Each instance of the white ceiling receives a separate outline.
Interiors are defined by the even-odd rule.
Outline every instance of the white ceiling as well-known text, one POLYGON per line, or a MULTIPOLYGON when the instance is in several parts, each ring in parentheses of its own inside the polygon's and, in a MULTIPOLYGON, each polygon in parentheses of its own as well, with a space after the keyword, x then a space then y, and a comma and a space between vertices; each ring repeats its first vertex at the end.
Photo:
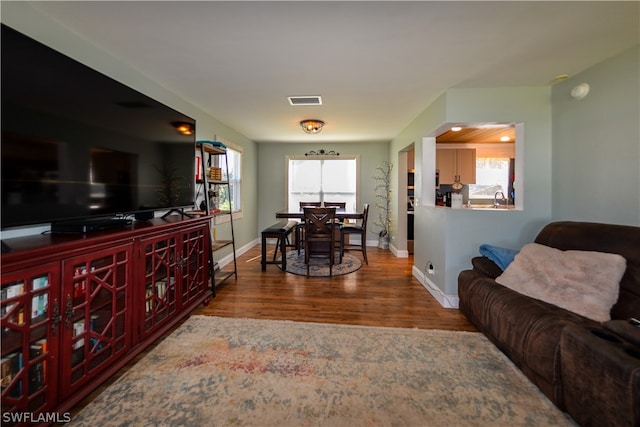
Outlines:
POLYGON ((639 2, 534 2, 436 1, 276 2, 160 1, 122 2, 33 2, 35 6, 98 47, 115 56, 252 140, 259 142, 322 142, 380 141, 392 139, 448 88, 523 86, 547 86, 560 74, 573 75, 639 42, 639 2), (318 118, 328 123, 318 135, 305 135, 297 122, 306 118, 318 118), (294 95, 322 95, 322 106, 291 106, 286 97, 294 95))

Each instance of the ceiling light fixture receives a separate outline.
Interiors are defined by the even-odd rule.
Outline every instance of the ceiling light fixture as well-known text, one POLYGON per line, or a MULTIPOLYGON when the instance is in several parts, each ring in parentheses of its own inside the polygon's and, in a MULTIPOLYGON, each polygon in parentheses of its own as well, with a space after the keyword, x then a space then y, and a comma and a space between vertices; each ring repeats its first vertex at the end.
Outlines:
POLYGON ((320 132, 325 124, 323 121, 315 119, 308 119, 300 122, 300 124, 304 132, 311 134, 315 134, 320 132))
POLYGON ((194 131, 194 125, 190 123, 184 122, 173 122, 171 123, 179 134, 186 135, 192 135, 194 131))
POLYGON ((462 127, 458 126, 455 126, 451 128, 451 131, 457 132, 462 130, 462 127))
POLYGON ((508 136, 501 136, 499 141, 506 142, 510 141, 510 137, 508 136))

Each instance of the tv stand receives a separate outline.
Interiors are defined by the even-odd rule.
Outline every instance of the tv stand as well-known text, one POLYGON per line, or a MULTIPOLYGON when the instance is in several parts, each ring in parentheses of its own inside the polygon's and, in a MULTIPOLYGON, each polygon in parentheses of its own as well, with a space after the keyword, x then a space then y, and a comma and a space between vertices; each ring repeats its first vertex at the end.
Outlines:
POLYGON ((123 218, 90 218, 85 219, 57 222, 52 223, 51 228, 51 234, 72 234, 93 232, 125 227, 131 225, 133 221, 131 219, 123 218))
POLYGON ((194 216, 189 214, 185 212, 183 208, 173 208, 169 210, 163 215, 162 214, 162 218, 165 218, 173 213, 177 213, 182 216, 183 220, 186 216, 186 218, 194 218, 194 216))
POLYGON ((3 384, 1 392, 2 414, 18 419, 19 414, 30 413, 34 416, 69 411, 144 350, 156 341, 199 306, 211 300, 209 264, 210 242, 210 218, 181 219, 177 214, 165 219, 157 219, 123 228, 88 234, 71 234, 61 235, 43 234, 6 239, 12 251, 1 256, 0 296, 3 384))

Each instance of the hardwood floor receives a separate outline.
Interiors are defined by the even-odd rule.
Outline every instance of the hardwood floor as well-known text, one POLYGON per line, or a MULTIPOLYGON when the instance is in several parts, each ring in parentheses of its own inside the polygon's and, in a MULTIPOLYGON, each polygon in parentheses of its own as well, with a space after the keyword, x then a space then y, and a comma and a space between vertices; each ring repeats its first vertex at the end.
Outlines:
MULTIPOLYGON (((238 258, 238 282, 231 279, 217 289, 217 296, 211 303, 196 310, 194 314, 228 317, 241 317, 263 319, 281 319, 298 321, 351 324, 374 326, 432 329, 477 331, 457 309, 444 309, 417 280, 411 276, 412 258, 396 258, 389 251, 371 247, 367 248, 369 263, 355 273, 331 278, 309 278, 282 272, 276 265, 268 265, 265 272, 261 271, 259 244, 238 258)), ((360 252, 353 252, 356 256, 361 257, 360 252)))
MULTIPOLYGON (((411 276, 412 258, 396 258, 388 251, 372 247, 367 249, 369 263, 355 273, 331 278, 309 278, 282 272, 276 265, 268 265, 266 271, 262 273, 260 259, 261 249, 259 245, 237 258, 238 280, 229 279, 223 286, 217 288, 217 296, 210 303, 195 310, 192 314, 242 318, 269 319, 391 327, 473 331, 478 331, 457 309, 444 309, 417 280, 411 276)), ((89 403, 110 384, 130 369, 158 343, 154 343, 99 388, 72 409, 72 416, 89 403)), ((170 334, 179 324, 165 335, 170 334)))

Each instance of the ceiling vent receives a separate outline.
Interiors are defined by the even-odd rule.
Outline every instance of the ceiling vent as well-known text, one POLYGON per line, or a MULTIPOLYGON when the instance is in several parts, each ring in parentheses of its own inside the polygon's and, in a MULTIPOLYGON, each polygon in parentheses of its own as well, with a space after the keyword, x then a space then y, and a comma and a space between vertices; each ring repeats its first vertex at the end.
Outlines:
POLYGON ((296 106, 299 105, 322 105, 322 100, 321 96, 289 96, 288 98, 290 105, 296 106))

